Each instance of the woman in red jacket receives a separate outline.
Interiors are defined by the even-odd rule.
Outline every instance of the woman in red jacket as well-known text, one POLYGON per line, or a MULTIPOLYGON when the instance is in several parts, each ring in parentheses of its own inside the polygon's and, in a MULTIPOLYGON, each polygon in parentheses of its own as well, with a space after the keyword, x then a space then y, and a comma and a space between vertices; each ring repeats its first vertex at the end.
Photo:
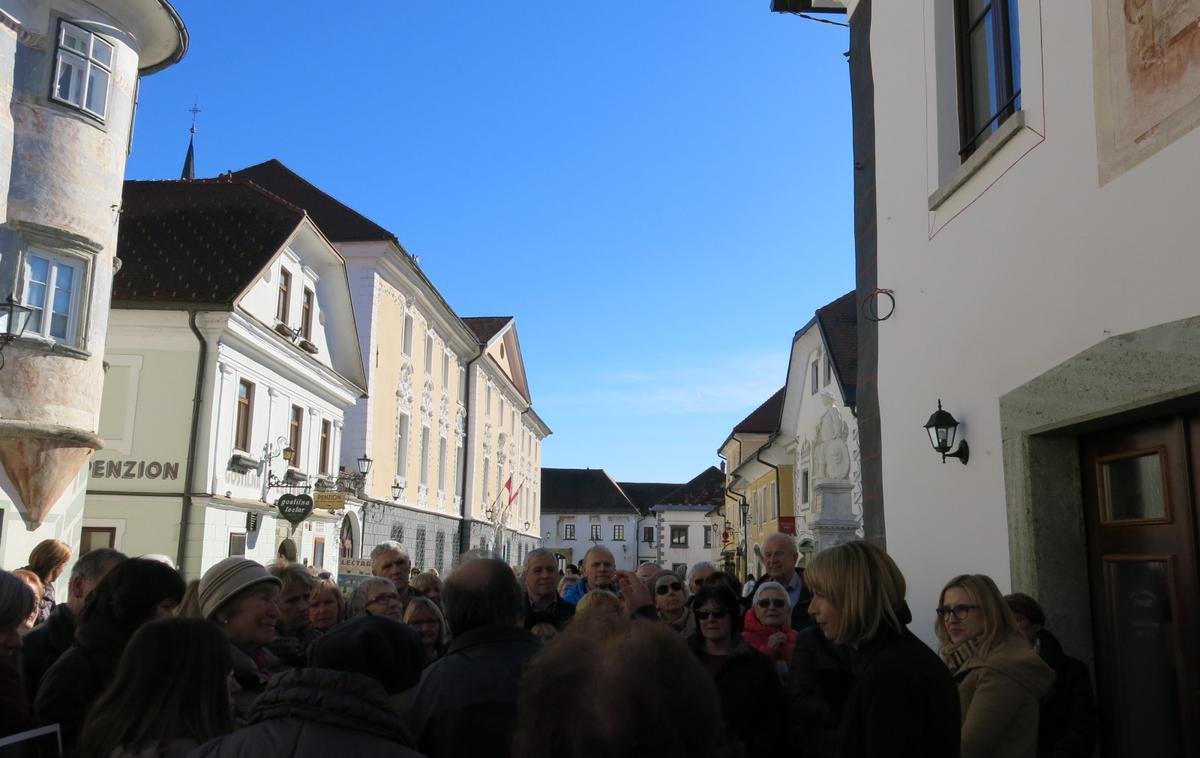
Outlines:
POLYGON ((770 658, 781 676, 786 675, 793 656, 798 633, 790 627, 791 606, 788 592, 779 582, 769 581, 761 584, 755 593, 751 609, 745 613, 743 638, 750 646, 770 658))

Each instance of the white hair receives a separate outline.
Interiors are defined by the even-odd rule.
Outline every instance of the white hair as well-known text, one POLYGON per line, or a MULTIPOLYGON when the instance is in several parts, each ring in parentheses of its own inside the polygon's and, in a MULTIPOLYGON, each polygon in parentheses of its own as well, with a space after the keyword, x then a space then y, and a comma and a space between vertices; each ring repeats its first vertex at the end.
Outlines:
POLYGON ((709 561, 699 561, 691 566, 687 573, 686 579, 689 583, 693 582, 695 575, 698 570, 709 570, 715 573, 717 569, 713 563, 709 561))
POLYGON ((786 603, 789 608, 791 607, 791 601, 790 596, 786 588, 778 582, 774 581, 766 581, 761 584, 754 593, 752 604, 756 605, 761 594, 767 590, 777 590, 782 594, 786 603))
POLYGON ((370 560, 373 562, 386 553, 395 551, 400 553, 404 558, 409 558, 408 553, 399 542, 389 540, 380 543, 375 546, 370 553, 370 560))

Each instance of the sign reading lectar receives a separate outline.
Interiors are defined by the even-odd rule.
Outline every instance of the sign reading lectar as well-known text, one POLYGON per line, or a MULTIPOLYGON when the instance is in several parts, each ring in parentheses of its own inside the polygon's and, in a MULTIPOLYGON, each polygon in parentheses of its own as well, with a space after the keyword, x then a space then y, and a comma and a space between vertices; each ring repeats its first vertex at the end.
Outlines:
POLYGON ((345 507, 346 495, 344 492, 328 492, 318 491, 313 493, 314 505, 317 509, 331 510, 339 510, 345 507))
POLYGON ((298 525, 310 515, 314 506, 312 498, 304 494, 284 494, 277 499, 276 504, 281 516, 294 525, 298 525))

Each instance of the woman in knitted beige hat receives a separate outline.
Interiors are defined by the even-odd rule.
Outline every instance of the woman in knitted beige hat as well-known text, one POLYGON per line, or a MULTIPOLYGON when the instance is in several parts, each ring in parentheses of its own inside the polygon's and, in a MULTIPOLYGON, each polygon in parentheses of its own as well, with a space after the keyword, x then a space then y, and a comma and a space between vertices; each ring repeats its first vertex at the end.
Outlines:
POLYGON ((218 624, 229 641, 234 664, 234 676, 242 690, 235 696, 235 720, 242 724, 252 703, 265 687, 272 669, 279 663, 266 648, 275 640, 280 611, 277 603, 281 585, 280 580, 255 561, 235 556, 220 561, 205 572, 200 581, 198 599, 202 616, 218 624))

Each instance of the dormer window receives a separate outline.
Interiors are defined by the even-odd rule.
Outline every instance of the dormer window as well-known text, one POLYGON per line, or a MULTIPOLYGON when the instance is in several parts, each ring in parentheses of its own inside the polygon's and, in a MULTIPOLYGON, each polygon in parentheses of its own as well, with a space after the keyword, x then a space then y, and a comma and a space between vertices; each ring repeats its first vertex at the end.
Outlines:
POLYGON ((303 339, 312 341, 312 324, 313 312, 315 309, 315 296, 312 290, 305 288, 303 293, 302 310, 301 335, 303 339))
POLYGON ((55 75, 51 95, 52 99, 90 114, 102 120, 105 118, 114 53, 113 45, 97 35, 73 24, 64 21, 60 23, 58 42, 55 57, 55 75))
POLYGON ((280 274, 276 316, 277 321, 285 325, 288 325, 290 291, 292 278, 290 272, 281 268, 280 274))

